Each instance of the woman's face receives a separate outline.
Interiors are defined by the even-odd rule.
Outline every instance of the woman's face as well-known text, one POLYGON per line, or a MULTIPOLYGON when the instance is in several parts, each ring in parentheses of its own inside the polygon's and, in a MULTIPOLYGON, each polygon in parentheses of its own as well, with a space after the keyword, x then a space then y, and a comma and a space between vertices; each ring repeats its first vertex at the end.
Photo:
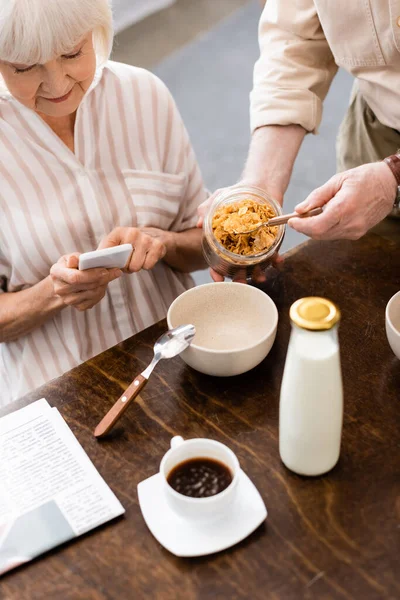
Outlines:
POLYGON ((67 54, 56 58, 42 65, 12 64, 0 60, 0 72, 3 77, 9 91, 17 100, 27 107, 51 117, 62 117, 73 114, 77 109, 85 93, 93 81, 96 69, 96 57, 93 45, 92 34, 90 33, 74 48, 67 54))

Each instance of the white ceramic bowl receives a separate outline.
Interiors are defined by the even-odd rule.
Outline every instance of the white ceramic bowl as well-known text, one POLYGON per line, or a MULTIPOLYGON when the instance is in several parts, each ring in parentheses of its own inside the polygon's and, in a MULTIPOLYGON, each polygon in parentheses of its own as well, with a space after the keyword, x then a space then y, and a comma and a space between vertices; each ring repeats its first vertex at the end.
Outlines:
POLYGON ((182 353, 181 357, 189 366, 205 374, 216 376, 233 376, 249 371, 260 363, 268 354, 275 340, 278 321, 278 312, 274 303, 268 295, 256 288, 249 285, 228 282, 201 285, 185 292, 174 301, 169 309, 167 317, 169 329, 191 322, 196 328, 196 336, 190 347, 182 353))
POLYGON ((391 347, 395 355, 400 359, 400 291, 394 295, 388 303, 386 309, 385 319, 386 321, 386 331, 388 340, 391 347))

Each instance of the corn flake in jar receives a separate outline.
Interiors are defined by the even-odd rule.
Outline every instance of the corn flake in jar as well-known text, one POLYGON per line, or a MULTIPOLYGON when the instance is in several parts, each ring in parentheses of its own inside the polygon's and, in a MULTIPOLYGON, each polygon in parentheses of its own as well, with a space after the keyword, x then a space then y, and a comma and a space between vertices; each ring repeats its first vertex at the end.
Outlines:
POLYGON ((250 199, 246 199, 230 204, 226 204, 217 209, 213 216, 212 223, 213 234, 216 240, 226 249, 231 252, 239 255, 248 256, 259 254, 269 249, 273 244, 278 232, 278 226, 266 226, 261 228, 255 232, 248 234, 240 234, 240 232, 246 231, 254 228, 273 217, 277 215, 274 210, 269 204, 258 203, 250 199))

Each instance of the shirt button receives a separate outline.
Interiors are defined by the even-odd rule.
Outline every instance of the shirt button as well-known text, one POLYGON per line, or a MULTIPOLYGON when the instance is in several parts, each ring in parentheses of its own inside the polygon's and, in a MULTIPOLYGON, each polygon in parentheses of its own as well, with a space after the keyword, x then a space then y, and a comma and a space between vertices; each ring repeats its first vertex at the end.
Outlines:
POLYGON ((398 17, 397 20, 397 26, 400 27, 400 17, 398 17))

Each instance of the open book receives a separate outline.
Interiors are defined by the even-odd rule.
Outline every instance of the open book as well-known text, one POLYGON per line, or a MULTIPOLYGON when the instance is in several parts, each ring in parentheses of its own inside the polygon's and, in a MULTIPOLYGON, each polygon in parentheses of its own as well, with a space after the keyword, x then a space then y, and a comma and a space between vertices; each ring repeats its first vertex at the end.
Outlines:
POLYGON ((124 509, 113 493, 101 477, 57 409, 50 407, 46 400, 42 399, 22 409, 0 419, 0 575, 13 568, 30 560, 52 548, 86 532, 124 513, 124 509))

